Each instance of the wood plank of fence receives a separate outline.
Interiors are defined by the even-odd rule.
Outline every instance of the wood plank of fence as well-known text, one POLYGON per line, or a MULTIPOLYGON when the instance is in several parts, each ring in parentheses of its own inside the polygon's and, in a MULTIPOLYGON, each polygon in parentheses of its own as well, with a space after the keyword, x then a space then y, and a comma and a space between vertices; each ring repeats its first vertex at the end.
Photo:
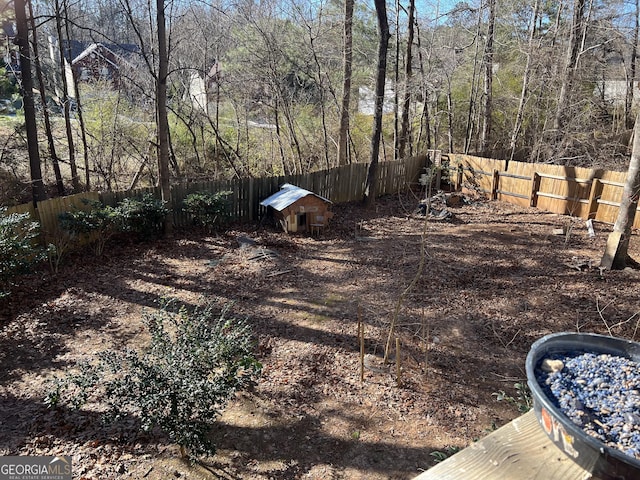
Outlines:
MULTIPOLYGON (((283 183, 291 183, 314 192, 336 203, 359 201, 363 198, 368 168, 367 163, 353 163, 326 170, 305 174, 233 180, 224 180, 172 185, 170 203, 174 224, 179 227, 187 226, 191 220, 182 208, 182 202, 190 193, 228 191, 233 215, 237 220, 250 221, 260 220, 267 210, 258 203, 278 191, 283 183)), ((128 191, 106 192, 89 192, 40 202, 36 211, 31 204, 12 207, 9 212, 29 212, 34 219, 40 221, 43 231, 53 235, 57 231, 58 214, 75 208, 86 208, 82 202, 83 198, 101 202, 106 205, 116 206, 126 198, 139 198, 146 193, 151 193, 156 198, 160 198, 159 187, 147 187, 128 191)), ((426 156, 416 156, 401 161, 389 162, 381 162, 378 169, 379 195, 396 193, 409 187, 425 169, 426 156)))
POLYGON ((87 210, 90 208, 84 201, 99 201, 99 192, 84 192, 74 195, 49 199, 38 203, 37 214, 37 219, 40 223, 42 232, 45 233, 45 237, 51 236, 55 236, 59 230, 59 225, 58 218, 61 213, 72 211, 76 209, 81 210, 87 210))
MULTIPOLYGON (((615 172, 598 169, 541 164, 531 164, 519 162, 510 162, 508 172, 499 169, 500 165, 499 161, 472 156, 456 154, 449 154, 450 164, 453 169, 462 169, 462 178, 455 183, 459 187, 474 190, 507 202, 527 206, 535 206, 543 210, 612 224, 616 221, 627 172, 615 172)), ((640 215, 636 215, 634 228, 640 228, 640 215)))

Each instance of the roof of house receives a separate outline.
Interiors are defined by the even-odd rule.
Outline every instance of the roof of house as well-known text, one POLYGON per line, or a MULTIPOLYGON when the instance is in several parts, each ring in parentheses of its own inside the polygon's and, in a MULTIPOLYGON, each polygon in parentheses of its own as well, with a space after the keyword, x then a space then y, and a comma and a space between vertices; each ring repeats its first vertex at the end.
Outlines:
POLYGON ((134 44, 119 44, 95 42, 87 42, 75 40, 63 40, 62 44, 65 56, 69 62, 74 61, 88 49, 95 49, 98 45, 105 48, 115 54, 123 58, 129 57, 140 52, 140 48, 134 44))
POLYGON ((305 189, 289 184, 284 184, 278 192, 272 195, 261 202, 260 205, 267 207, 271 207, 278 211, 281 211, 294 203, 300 199, 309 195, 315 196, 328 203, 332 203, 331 201, 323 197, 305 189))
POLYGON ((110 52, 116 56, 120 56, 112 51, 105 45, 93 43, 88 47, 76 57, 72 60, 72 64, 75 64, 93 53, 97 54, 104 58, 107 62, 111 64, 117 68, 117 65, 106 57, 103 54, 101 50, 105 50, 110 52))

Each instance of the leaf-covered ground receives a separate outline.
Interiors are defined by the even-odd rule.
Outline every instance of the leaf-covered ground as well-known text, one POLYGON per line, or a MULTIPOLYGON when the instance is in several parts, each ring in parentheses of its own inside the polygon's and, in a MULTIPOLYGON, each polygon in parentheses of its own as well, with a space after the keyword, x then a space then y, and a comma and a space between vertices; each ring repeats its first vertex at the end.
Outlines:
MULTIPOLYGON (((0 455, 73 455, 74 478, 95 479, 135 478, 314 479, 409 479, 433 465, 442 454, 463 447, 519 415, 516 406, 493 395, 501 391, 516 398, 514 383, 524 380, 524 360, 532 341, 556 331, 594 331, 633 338, 639 321, 638 270, 599 273, 598 265, 610 227, 596 223, 596 238, 590 238, 583 221, 500 203, 475 200, 453 209, 450 221, 428 220, 413 214, 417 201, 413 196, 381 198, 374 212, 355 204, 336 206, 332 227, 317 238, 289 236, 269 226, 238 227, 220 236, 179 231, 174 238, 151 244, 109 245, 103 258, 80 253, 69 258, 56 275, 46 270, 25 278, 0 311, 0 455), (156 432, 141 435, 135 417, 105 426, 91 405, 77 412, 69 409, 47 410, 43 402, 48 380, 101 350, 126 345, 142 348, 148 338, 141 319, 144 309, 155 309, 163 298, 174 298, 186 305, 197 305, 206 297, 233 304, 232 313, 253 323, 263 374, 255 388, 234 398, 213 430, 219 451, 196 467, 178 460, 178 448, 156 432), (395 367, 380 364, 390 321, 397 317, 402 373, 398 387, 395 367), (378 367, 366 370, 361 382, 358 316, 364 324, 367 362, 378 367), (426 230, 424 268, 419 276, 422 230, 426 230), (563 227, 566 235, 552 234, 563 227)), ((632 253, 639 257, 638 237, 633 236, 632 253)))

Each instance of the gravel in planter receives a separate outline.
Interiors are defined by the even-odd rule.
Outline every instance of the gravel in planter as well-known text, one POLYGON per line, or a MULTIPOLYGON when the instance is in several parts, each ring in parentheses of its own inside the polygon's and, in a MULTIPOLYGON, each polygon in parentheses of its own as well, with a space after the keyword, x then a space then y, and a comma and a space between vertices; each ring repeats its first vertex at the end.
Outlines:
POLYGON ((627 358, 609 354, 577 353, 568 353, 564 356, 556 355, 544 360, 536 370, 536 377, 546 394, 567 417, 587 434, 601 441, 610 447, 618 449, 630 456, 640 459, 640 365, 627 358))

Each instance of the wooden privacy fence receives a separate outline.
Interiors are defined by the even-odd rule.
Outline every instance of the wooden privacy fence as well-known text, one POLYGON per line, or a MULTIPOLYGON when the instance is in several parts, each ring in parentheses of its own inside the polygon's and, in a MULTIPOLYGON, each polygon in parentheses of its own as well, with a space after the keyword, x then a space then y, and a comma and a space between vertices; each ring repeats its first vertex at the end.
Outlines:
MULTIPOLYGON (((457 188, 463 188, 477 191, 487 194, 490 198, 518 205, 536 207, 545 211, 613 224, 617 217, 627 173, 586 168, 516 162, 509 162, 507 167, 505 161, 458 154, 442 154, 444 163, 448 157, 448 170, 451 180, 457 188)), ((640 215, 636 215, 634 227, 640 229, 640 215)))
MULTIPOLYGON (((290 183, 306 189, 337 203, 362 200, 364 194, 368 164, 356 163, 303 175, 293 175, 180 184, 171 186, 171 208, 175 225, 181 227, 190 224, 190 219, 182 208, 182 202, 189 194, 197 192, 230 192, 229 197, 232 216, 239 221, 248 222, 258 220, 267 210, 258 203, 279 190, 282 184, 290 183)), ((45 237, 55 235, 58 229, 58 214, 78 208, 87 208, 82 199, 99 200, 106 205, 116 206, 122 199, 139 197, 146 192, 160 198, 159 188, 146 188, 128 191, 112 192, 88 192, 39 202, 36 210, 31 203, 8 208, 8 213, 30 213, 32 218, 40 222, 45 237)), ((378 185, 377 192, 378 196, 396 193, 407 189, 410 184, 417 182, 420 175, 425 172, 426 156, 417 156, 401 161, 379 163, 377 174, 378 185)))

